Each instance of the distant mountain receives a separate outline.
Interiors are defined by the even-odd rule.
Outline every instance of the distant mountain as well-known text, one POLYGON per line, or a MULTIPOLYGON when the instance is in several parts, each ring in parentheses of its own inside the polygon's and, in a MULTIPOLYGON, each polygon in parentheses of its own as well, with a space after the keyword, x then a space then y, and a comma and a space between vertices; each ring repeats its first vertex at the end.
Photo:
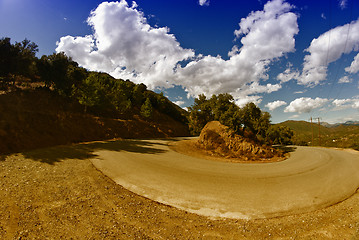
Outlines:
POLYGON ((326 122, 321 123, 321 125, 322 125, 329 128, 336 127, 342 125, 348 126, 355 125, 359 125, 359 121, 347 121, 344 123, 340 123, 330 124, 326 122))
POLYGON ((330 124, 323 122, 319 127, 319 123, 312 123, 304 121, 295 121, 292 120, 279 123, 279 125, 283 125, 291 128, 294 132, 293 143, 296 145, 308 145, 334 147, 347 148, 351 148, 359 150, 359 121, 348 121, 344 123, 336 124, 330 124))
POLYGON ((348 121, 343 124, 344 125, 359 125, 359 121, 348 121))

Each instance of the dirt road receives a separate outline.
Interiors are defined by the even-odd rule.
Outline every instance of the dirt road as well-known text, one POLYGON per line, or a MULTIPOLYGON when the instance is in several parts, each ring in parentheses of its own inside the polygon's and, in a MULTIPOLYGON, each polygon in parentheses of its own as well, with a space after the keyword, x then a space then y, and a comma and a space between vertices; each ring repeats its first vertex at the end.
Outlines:
POLYGON ((241 164, 211 161, 195 158, 172 151, 168 146, 171 140, 125 140, 127 141, 110 142, 112 150, 102 150, 94 151, 95 157, 92 161, 95 166, 117 183, 133 192, 159 202, 173 206, 190 212, 212 217, 223 217, 247 219, 274 217, 311 211, 335 204, 353 195, 359 187, 359 159, 358 155, 342 151, 322 148, 298 147, 286 161, 262 164, 241 164))
MULTIPOLYGON (((0 156, 0 239, 159 239, 359 239, 359 192, 346 200, 326 208, 306 213, 267 219, 248 220, 238 219, 214 219, 191 213, 166 205, 158 203, 149 199, 133 193, 115 183, 96 169, 88 159, 98 157, 94 152, 99 150, 122 151, 116 143, 96 144, 85 145, 61 146, 5 156, 0 156)), ((141 142, 142 153, 160 154, 164 152, 149 143, 141 142)), ((139 142, 134 142, 126 146, 127 151, 135 153, 138 149, 139 142)))

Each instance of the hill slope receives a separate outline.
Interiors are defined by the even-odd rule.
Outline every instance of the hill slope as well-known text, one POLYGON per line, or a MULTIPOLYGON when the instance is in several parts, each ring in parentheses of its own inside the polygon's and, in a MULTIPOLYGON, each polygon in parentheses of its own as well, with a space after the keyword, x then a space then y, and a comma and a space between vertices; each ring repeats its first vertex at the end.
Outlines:
POLYGON ((140 116, 134 115, 126 118, 126 120, 101 117, 89 114, 85 114, 81 105, 67 98, 63 98, 50 90, 35 90, 17 91, 0 95, 0 153, 6 153, 22 151, 36 148, 87 141, 102 140, 116 138, 160 138, 174 136, 189 136, 188 126, 184 124, 174 120, 169 116, 154 110, 154 115, 151 121, 145 121, 140 116))
POLYGON ((284 125, 291 128, 294 132, 293 143, 297 145, 312 145, 312 132, 313 134, 313 145, 316 146, 336 147, 345 148, 351 148, 359 150, 359 125, 340 125, 333 127, 329 128, 321 125, 320 126, 316 123, 311 124, 310 122, 300 121, 286 121, 278 125, 284 125), (319 136, 319 131, 320 133, 320 139, 319 136))

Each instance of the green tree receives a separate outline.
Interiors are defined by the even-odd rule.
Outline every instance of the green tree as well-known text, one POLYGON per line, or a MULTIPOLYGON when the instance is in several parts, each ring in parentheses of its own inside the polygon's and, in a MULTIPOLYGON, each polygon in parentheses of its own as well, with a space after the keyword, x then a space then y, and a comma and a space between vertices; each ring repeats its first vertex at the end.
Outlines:
POLYGON ((227 126, 238 134, 251 134, 257 140, 261 142, 265 140, 267 131, 270 125, 270 114, 267 112, 262 112, 260 108, 253 103, 246 104, 243 108, 239 108, 234 102, 233 97, 229 94, 224 94, 214 95, 208 100, 205 95, 201 94, 195 100, 193 106, 189 108, 189 120, 190 128, 193 134, 199 134, 204 126, 210 121, 216 120, 227 126))
POLYGON ((81 104, 85 106, 85 112, 87 112, 87 108, 90 107, 97 105, 100 105, 101 93, 100 95, 99 83, 93 74, 90 74, 87 78, 83 80, 81 84, 75 91, 77 93, 73 94, 76 95, 79 102, 81 104))
POLYGON ((147 98, 143 105, 141 107, 141 112, 140 112, 143 117, 148 119, 152 118, 153 114, 153 108, 151 102, 149 98, 147 98))
POLYGON ((271 125, 267 131, 267 141, 272 143, 273 144, 287 145, 292 144, 292 138, 294 134, 294 133, 289 127, 281 125, 271 125))
POLYGON ((16 42, 14 46, 17 49, 14 51, 18 52, 16 67, 16 71, 15 74, 20 75, 31 78, 33 79, 36 73, 36 54, 38 51, 38 45, 31 41, 27 39, 25 39, 21 42, 16 42))
POLYGON ((48 56, 44 55, 37 61, 36 66, 41 80, 45 83, 45 87, 50 87, 53 85, 51 68, 51 64, 48 58, 48 56))
POLYGON ((247 103, 244 107, 239 110, 240 120, 241 118, 241 124, 243 127, 243 133, 244 131, 248 131, 253 134, 254 134, 257 140, 261 142, 265 140, 267 132, 270 126, 270 121, 271 115, 267 112, 262 112, 261 109, 251 102, 252 103, 247 103))
POLYGON ((237 105, 233 104, 231 104, 229 108, 222 114, 221 115, 219 121, 222 122, 220 123, 229 127, 238 134, 242 134, 242 119, 239 111, 239 107, 237 105))
POLYGON ((190 129, 192 133, 192 134, 197 135, 200 133, 203 128, 209 121, 213 121, 215 119, 214 118, 210 101, 208 100, 204 94, 200 94, 194 101, 194 105, 191 107, 189 107, 189 117, 190 129))
POLYGON ((72 92, 72 87, 74 83, 70 73, 68 73, 74 70, 74 68, 78 68, 78 64, 68 57, 62 52, 60 53, 55 53, 51 55, 47 56, 42 56, 40 60, 38 61, 37 65, 40 77, 44 81, 47 86, 51 86, 59 93, 66 96, 70 96, 72 92))
POLYGON ((72 64, 69 65, 67 71, 67 77, 66 75, 67 81, 73 86, 71 86, 73 89, 78 87, 82 82, 84 80, 88 77, 88 73, 86 69, 81 67, 78 67, 77 64, 72 63, 72 64))
POLYGON ((256 135, 258 140, 262 142, 265 141, 268 129, 270 128, 270 121, 271 115, 267 112, 261 112, 261 115, 258 122, 257 123, 255 129, 256 127, 256 135))
POLYGON ((7 80, 10 74, 11 73, 15 71, 15 67, 16 59, 18 53, 14 51, 14 49, 10 41, 12 39, 8 38, 4 38, 0 39, 0 76, 3 80, 7 80))
POLYGON ((134 85, 130 84, 126 81, 124 81, 112 78, 113 77, 108 76, 110 81, 111 88, 106 90, 108 91, 107 92, 110 102, 115 108, 118 112, 123 113, 127 112, 131 107, 132 106, 131 97, 131 93, 134 85))
POLYGON ((15 82, 17 76, 22 76, 28 78, 34 79, 36 72, 36 52, 38 52, 38 46, 34 43, 26 39, 19 43, 11 44, 11 38, 2 38, 0 41, 0 76, 2 80, 11 81, 15 82))
POLYGON ((131 96, 132 101, 135 106, 142 106, 142 105, 144 101, 144 93, 147 89, 147 86, 144 84, 143 83, 136 85, 133 89, 132 94, 132 98, 131 96))
POLYGON ((209 100, 212 111, 214 121, 215 120, 220 120, 222 115, 227 111, 228 111, 230 107, 235 105, 233 102, 233 96, 227 93, 223 94, 219 94, 218 96, 214 95, 212 96, 210 100, 209 100))
POLYGON ((244 107, 240 109, 240 114, 242 122, 243 128, 243 130, 247 130, 255 134, 256 136, 257 132, 257 127, 259 123, 261 115, 261 110, 255 104, 251 102, 252 103, 247 103, 244 107))

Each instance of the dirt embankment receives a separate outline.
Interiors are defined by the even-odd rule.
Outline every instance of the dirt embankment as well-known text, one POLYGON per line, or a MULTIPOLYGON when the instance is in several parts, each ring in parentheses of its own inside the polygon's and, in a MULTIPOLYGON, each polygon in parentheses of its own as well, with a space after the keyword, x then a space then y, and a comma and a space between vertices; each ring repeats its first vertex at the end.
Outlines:
POLYGON ((85 114, 82 106, 65 98, 61 97, 50 91, 44 90, 29 90, 25 91, 18 91, 0 95, 0 154, 23 151, 38 148, 64 144, 98 140, 104 140, 116 138, 151 138, 156 137, 160 138, 178 136, 188 136, 189 132, 187 126, 174 120, 168 116, 155 111, 153 122, 146 121, 137 116, 133 116, 129 117, 125 120, 100 117, 89 114, 85 114))
POLYGON ((173 147, 173 149, 179 152, 199 157, 215 160, 234 162, 271 162, 284 160, 286 156, 283 152, 271 147, 258 144, 252 140, 236 134, 227 127, 217 121, 213 121, 206 124, 202 131, 198 140, 191 140, 180 143, 173 147))

